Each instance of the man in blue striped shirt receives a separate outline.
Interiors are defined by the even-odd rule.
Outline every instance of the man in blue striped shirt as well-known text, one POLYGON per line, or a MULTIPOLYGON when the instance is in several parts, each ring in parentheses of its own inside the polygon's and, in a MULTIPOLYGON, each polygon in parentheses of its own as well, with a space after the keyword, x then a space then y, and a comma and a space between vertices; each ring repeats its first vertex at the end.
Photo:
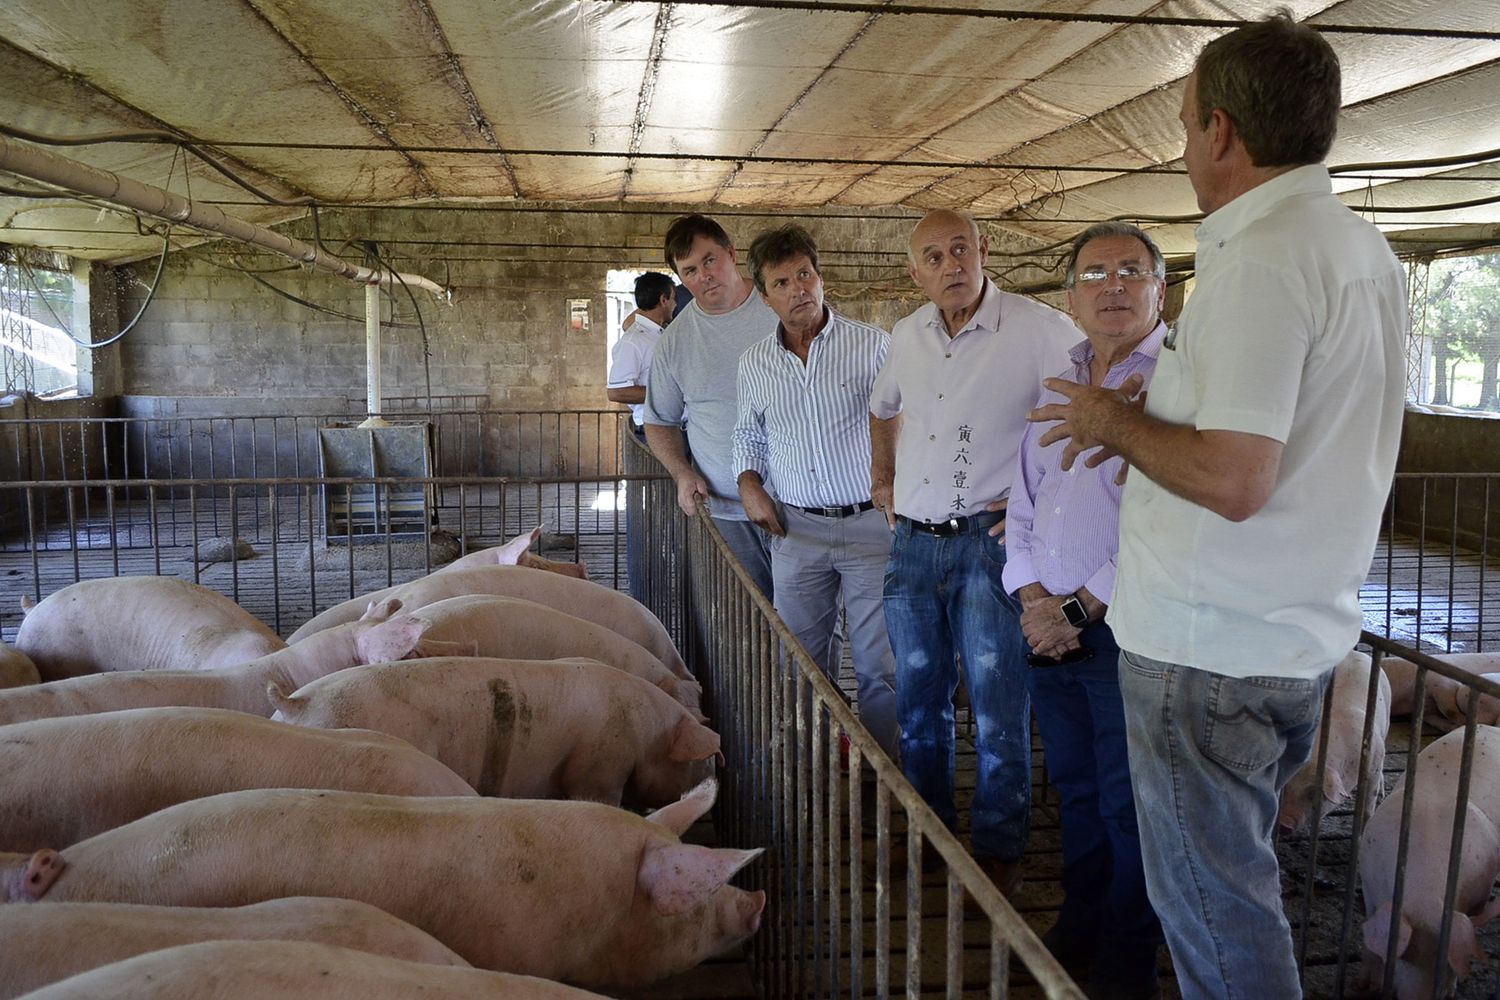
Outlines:
POLYGON ((748 251, 755 288, 781 320, 774 334, 752 345, 739 360, 733 454, 740 496, 748 518, 770 534, 775 609, 826 675, 837 684, 841 646, 836 623, 841 602, 847 614, 861 721, 894 760, 898 746, 893 661, 882 606, 883 578, 892 540, 884 518, 871 501, 868 398, 890 343, 885 331, 841 316, 826 305, 815 242, 805 229, 791 224, 758 236, 748 251))

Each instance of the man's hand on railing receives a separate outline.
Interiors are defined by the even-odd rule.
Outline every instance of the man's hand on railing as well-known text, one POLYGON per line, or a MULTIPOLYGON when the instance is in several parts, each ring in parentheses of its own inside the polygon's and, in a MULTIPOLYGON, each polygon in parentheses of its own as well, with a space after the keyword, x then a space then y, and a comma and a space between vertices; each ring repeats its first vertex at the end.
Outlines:
POLYGON ((676 485, 679 506, 685 515, 691 518, 697 514, 697 504, 700 500, 706 503, 710 495, 709 487, 704 479, 696 470, 689 466, 685 471, 674 477, 676 485))

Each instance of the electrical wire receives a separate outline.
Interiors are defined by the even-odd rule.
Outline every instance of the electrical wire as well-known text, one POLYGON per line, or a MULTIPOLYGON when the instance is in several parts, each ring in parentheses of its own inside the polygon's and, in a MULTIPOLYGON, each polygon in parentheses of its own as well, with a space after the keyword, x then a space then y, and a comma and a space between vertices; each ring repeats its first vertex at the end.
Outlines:
POLYGON ((163 227, 163 246, 153 278, 145 299, 134 317, 117 333, 103 341, 89 343, 78 339, 61 319, 48 301, 23 256, 17 255, 16 259, 28 281, 58 325, 58 329, 78 346, 90 350, 97 350, 114 344, 122 339, 134 329, 155 297, 161 281, 170 245, 170 227, 163 227))
MULTIPOLYGON (((414 294, 399 272, 382 258, 374 241, 367 241, 366 250, 378 265, 396 276, 398 281, 407 293, 416 315, 421 336, 423 352, 423 361, 426 395, 429 413, 433 409, 430 365, 431 349, 420 306, 414 294)), ((394 293, 392 289, 392 314, 394 318, 394 293)))

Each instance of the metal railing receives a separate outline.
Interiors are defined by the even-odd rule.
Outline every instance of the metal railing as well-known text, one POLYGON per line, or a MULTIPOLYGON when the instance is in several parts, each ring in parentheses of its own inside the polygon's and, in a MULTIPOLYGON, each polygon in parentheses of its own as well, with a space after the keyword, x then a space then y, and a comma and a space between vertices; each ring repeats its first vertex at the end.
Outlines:
POLYGON ((127 574, 169 574, 221 589, 284 635, 332 603, 418 577, 454 555, 498 543, 542 524, 544 553, 551 558, 586 563, 592 579, 613 587, 624 583, 626 571, 618 543, 625 522, 616 500, 619 480, 582 478, 554 480, 461 477, 369 478, 293 478, 190 480, 80 480, 39 483, 0 483, 0 505, 15 521, 9 544, 0 549, 0 637, 12 638, 20 622, 19 597, 39 598, 79 579, 127 574), (410 494, 414 488, 422 495, 420 518, 432 531, 397 535, 386 518, 382 532, 350 544, 324 537, 325 504, 391 506, 391 493, 410 494), (256 555, 245 555, 235 541, 250 544, 256 555))
MULTIPOLYGON (((1366 631, 1360 641, 1371 650, 1372 667, 1367 689, 1359 693, 1365 708, 1353 802, 1324 813, 1325 802, 1319 798, 1306 841, 1281 841, 1279 853, 1284 873, 1295 862, 1306 866, 1298 891, 1285 898, 1306 995, 1341 997, 1377 989, 1382 998, 1397 996, 1397 962, 1409 963, 1402 997, 1422 984, 1436 996, 1447 995, 1448 945, 1454 932, 1455 912, 1478 912, 1472 901, 1459 902, 1460 877, 1481 880, 1485 902, 1492 891, 1496 870, 1474 871, 1469 838, 1481 845, 1480 857, 1493 854, 1483 838, 1494 838, 1490 817, 1500 810, 1491 793, 1478 804, 1485 830, 1469 829, 1468 812, 1479 730, 1498 731, 1478 723, 1483 702, 1500 697, 1500 684, 1366 631), (1460 761, 1449 798, 1441 787, 1420 816, 1414 809, 1424 782, 1446 781, 1429 767, 1415 767, 1420 755, 1441 732, 1428 721, 1427 696, 1429 678, 1435 674, 1460 686, 1463 715, 1460 761), (1375 731, 1383 662, 1388 655, 1403 658, 1415 666, 1411 722, 1403 740, 1393 728, 1382 767, 1368 768, 1371 752, 1379 752, 1375 731), (1413 913, 1431 913, 1435 885, 1442 885, 1439 926, 1426 926, 1414 915, 1412 935, 1423 943, 1400 955, 1394 946, 1380 956, 1365 945, 1365 920, 1389 941, 1397 941, 1405 901, 1426 895, 1413 913), (1399 786, 1400 801, 1387 799, 1380 809, 1399 809, 1392 880, 1383 880, 1383 858, 1367 870, 1365 854, 1375 845, 1382 854, 1391 845, 1366 843, 1367 812, 1399 786), (1435 824, 1444 855, 1413 854, 1413 823, 1435 824), (1378 921, 1378 908, 1359 891, 1361 881, 1364 889, 1390 894, 1390 920, 1378 921), (1386 771, 1395 759, 1401 763, 1393 783, 1386 771), (1453 803, 1453 814, 1444 822, 1441 812, 1445 803, 1453 803), (1354 962, 1361 966, 1357 981, 1350 974, 1354 962)), ((1460 987, 1460 997, 1500 996, 1500 967, 1490 959, 1460 987)), ((1330 726, 1324 726, 1313 754, 1315 787, 1320 788, 1329 765, 1330 726)), ((1334 692, 1330 685, 1322 714, 1328 720, 1334 692)), ((1388 841, 1392 830, 1379 831, 1388 841)), ((1424 837, 1423 849, 1434 846, 1424 837)))
MULTIPOLYGON (((1036 982, 1043 996, 1079 1000, 1084 995, 860 723, 838 689, 819 670, 728 550, 712 519, 702 513, 690 520, 679 511, 671 479, 648 479, 642 507, 653 542, 649 604, 674 630, 685 659, 705 684, 705 709, 721 736, 727 761, 720 792, 717 831, 733 845, 768 849, 748 877, 769 895, 765 923, 752 942, 752 965, 760 995, 771 997, 919 996, 939 989, 946 997, 1010 995, 1013 956, 1018 963, 1014 980, 1036 982), (924 861, 935 853, 941 869, 941 887, 924 885, 924 861), (847 737, 847 762, 839 749, 847 737)), ((640 444, 625 448, 627 471, 660 475, 660 468, 640 444)))

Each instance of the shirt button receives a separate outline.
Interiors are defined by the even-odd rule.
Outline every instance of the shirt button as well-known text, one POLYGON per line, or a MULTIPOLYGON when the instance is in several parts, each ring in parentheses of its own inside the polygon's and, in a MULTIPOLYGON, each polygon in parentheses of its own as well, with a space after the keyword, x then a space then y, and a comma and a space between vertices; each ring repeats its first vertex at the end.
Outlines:
POLYGON ((935 441, 935 434, 931 434, 933 435, 929 435, 929 440, 934 441, 935 441))
POLYGON ((942 399, 944 398, 944 394, 943 393, 939 393, 937 397, 938 399, 942 399))
POLYGON ((1061 507, 1059 506, 1054 508, 1054 513, 1056 514, 1060 514, 1061 512, 1061 507))
POLYGON ((1054 557, 1058 554, 1056 549, 1050 549, 1049 554, 1054 557))
POLYGON ((952 355, 950 351, 949 353, 945 353, 945 358, 951 359, 952 355))
POLYGON ((930 479, 924 477, 923 482, 925 484, 930 484, 930 479))

